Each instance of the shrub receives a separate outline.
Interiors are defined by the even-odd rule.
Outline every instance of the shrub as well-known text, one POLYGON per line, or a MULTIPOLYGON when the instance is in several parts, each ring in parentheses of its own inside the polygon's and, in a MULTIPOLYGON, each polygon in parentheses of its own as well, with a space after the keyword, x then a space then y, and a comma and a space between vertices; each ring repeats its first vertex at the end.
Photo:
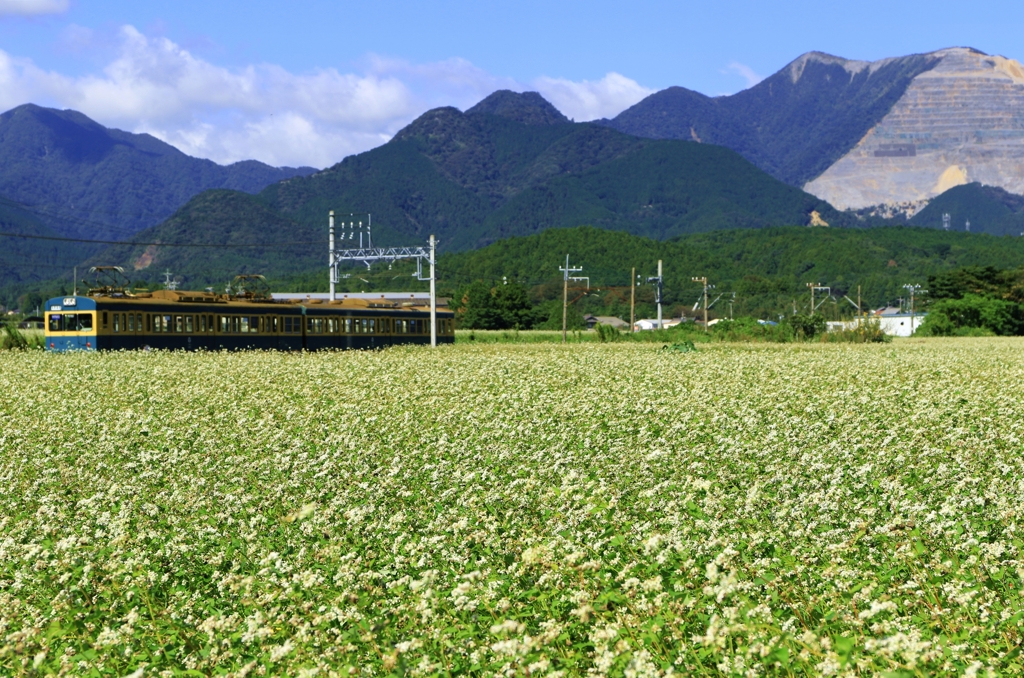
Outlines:
POLYGON ((965 294, 961 299, 944 299, 934 303, 917 333, 926 336, 964 336, 977 335, 971 330, 980 330, 987 334, 1006 336, 1024 334, 1024 309, 1020 304, 1010 301, 971 294, 965 294))

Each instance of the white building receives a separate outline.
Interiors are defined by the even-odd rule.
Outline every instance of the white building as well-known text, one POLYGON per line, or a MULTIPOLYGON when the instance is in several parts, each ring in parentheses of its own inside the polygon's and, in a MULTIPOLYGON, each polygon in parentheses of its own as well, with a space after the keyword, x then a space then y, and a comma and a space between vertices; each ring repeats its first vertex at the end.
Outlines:
MULTIPOLYGON (((658 328, 658 319, 639 319, 634 324, 634 331, 653 330, 658 328)), ((670 319, 662 319, 662 328, 667 329, 680 324, 686 320, 682 318, 674 318, 670 319)))
MULTIPOLYGON (((867 316, 867 322, 878 323, 880 328, 883 333, 890 336, 909 337, 920 328, 926 314, 921 313, 911 314, 902 312, 880 313, 867 316)), ((855 330, 858 326, 858 320, 848 321, 827 321, 827 331, 855 330)))

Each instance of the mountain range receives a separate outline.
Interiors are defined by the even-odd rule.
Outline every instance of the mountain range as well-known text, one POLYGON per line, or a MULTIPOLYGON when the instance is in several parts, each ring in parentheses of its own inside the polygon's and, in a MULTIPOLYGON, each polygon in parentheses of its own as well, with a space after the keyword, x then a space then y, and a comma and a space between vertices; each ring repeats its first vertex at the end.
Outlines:
POLYGON ((54 231, 64 236, 91 239, 120 239, 163 221, 193 196, 206 189, 225 188, 254 193, 282 179, 314 173, 314 168, 275 168, 256 161, 245 161, 226 166, 190 156, 148 134, 135 134, 104 127, 77 111, 48 109, 27 103, 0 115, 0 196, 25 206, 54 231))
POLYGON ((372 211, 374 243, 392 245, 423 243, 432 232, 439 238, 444 252, 472 249, 506 237, 533 234, 552 227, 586 224, 663 239, 687 233, 739 227, 754 228, 784 224, 809 224, 813 214, 825 221, 841 222, 845 217, 820 200, 769 176, 727 148, 679 141, 642 139, 598 125, 571 123, 539 94, 498 91, 464 113, 454 108, 433 109, 419 117, 383 146, 349 158, 326 170, 276 183, 255 195, 234 191, 208 191, 193 198, 167 221, 137 234, 135 240, 215 245, 299 242, 305 245, 239 250, 206 248, 200 260, 192 249, 155 246, 119 246, 104 250, 86 264, 113 263, 125 266, 138 277, 151 279, 167 267, 197 282, 221 282, 229 271, 291 274, 302 268, 320 266, 326 255, 326 216, 333 208, 347 221, 366 220, 365 212, 372 211))
POLYGON ((853 61, 816 52, 803 55, 766 80, 736 95, 711 98, 678 86, 654 94, 610 120, 574 124, 537 93, 496 92, 466 111, 448 107, 427 111, 383 145, 322 170, 271 167, 250 160, 225 167, 188 156, 149 135, 107 129, 79 113, 24 105, 0 116, 0 232, 83 239, 187 244, 193 247, 82 244, 10 238, 0 241, 0 286, 42 279, 75 265, 116 264, 126 266, 134 277, 155 281, 167 266, 196 285, 220 282, 237 272, 261 272, 280 277, 323 268, 327 211, 333 209, 354 222, 372 213, 374 242, 391 245, 417 244, 433 232, 446 252, 469 251, 506 238, 585 224, 661 240, 724 229, 801 225, 860 227, 908 223, 941 229, 947 212, 954 228, 1003 235, 1024 231, 1024 186, 1017 158, 1024 158, 1024 119, 1017 114, 1024 97, 1024 72, 1016 62, 966 47, 873 62, 853 61))

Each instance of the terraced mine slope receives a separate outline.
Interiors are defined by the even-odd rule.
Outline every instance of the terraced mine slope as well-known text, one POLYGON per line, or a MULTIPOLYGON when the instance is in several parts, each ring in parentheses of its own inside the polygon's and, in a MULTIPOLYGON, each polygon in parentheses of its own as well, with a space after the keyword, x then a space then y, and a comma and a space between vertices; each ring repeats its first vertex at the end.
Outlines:
POLYGON ((972 182, 1001 187, 1013 193, 1024 193, 1024 69, 1018 62, 966 48, 953 48, 934 53, 940 63, 916 76, 890 111, 849 152, 818 177, 806 184, 804 189, 840 208, 860 208, 879 204, 908 203, 908 212, 951 187, 972 182))

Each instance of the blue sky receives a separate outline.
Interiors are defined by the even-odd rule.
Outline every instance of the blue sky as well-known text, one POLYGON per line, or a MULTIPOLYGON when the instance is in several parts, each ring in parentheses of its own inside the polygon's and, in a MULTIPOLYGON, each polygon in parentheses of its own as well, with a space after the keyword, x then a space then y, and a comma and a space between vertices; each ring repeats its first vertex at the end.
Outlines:
POLYGON ((805 51, 820 50, 849 58, 869 60, 964 45, 1014 58, 1024 57, 1020 3, 993 2, 972 6, 940 0, 930 2, 830 1, 607 2, 465 1, 434 2, 293 0, 288 2, 218 0, 162 2, 75 0, 0 0, 0 108, 28 102, 80 110, 106 125, 155 134, 191 154, 226 162, 252 157, 272 163, 324 166, 382 143, 425 109, 443 104, 466 108, 496 88, 536 89, 576 120, 612 116, 657 89, 679 84, 713 96, 735 92, 774 72, 805 51))

